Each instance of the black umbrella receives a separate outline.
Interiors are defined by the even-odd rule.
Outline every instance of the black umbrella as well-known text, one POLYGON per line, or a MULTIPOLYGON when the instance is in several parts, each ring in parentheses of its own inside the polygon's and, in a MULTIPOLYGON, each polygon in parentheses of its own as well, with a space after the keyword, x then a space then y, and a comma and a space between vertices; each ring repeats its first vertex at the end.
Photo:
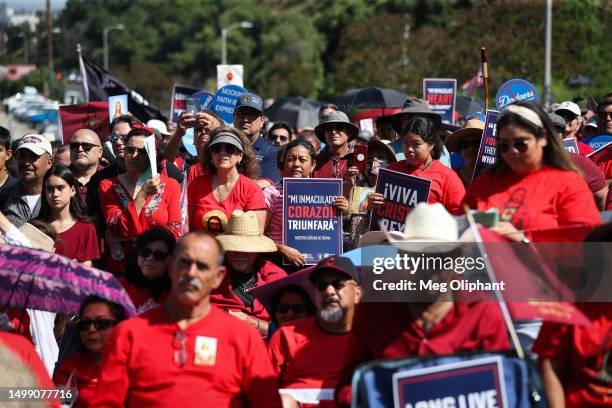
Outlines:
POLYGON ((300 96, 286 97, 277 101, 264 111, 265 115, 273 122, 277 122, 284 121, 291 125, 294 129, 313 128, 319 123, 318 114, 319 107, 324 103, 319 101, 305 98, 300 96))
POLYGON ((462 115, 460 116, 466 117, 470 114, 476 112, 481 112, 485 113, 481 104, 472 98, 465 96, 456 96, 456 110, 462 115))
POLYGON ((335 98, 334 103, 342 109, 348 110, 353 109, 386 108, 401 108, 407 98, 406 94, 400 91, 392 89, 375 87, 367 87, 348 90, 335 98))

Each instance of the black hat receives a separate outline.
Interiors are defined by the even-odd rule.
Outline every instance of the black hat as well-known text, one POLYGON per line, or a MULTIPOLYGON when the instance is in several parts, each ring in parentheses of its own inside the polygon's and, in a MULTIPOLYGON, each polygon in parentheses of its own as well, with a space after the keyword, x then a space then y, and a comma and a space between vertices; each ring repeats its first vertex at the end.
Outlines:
POLYGON ((350 279, 352 279, 359 283, 359 278, 358 273, 353 263, 349 258, 334 256, 330 256, 320 261, 310 273, 309 280, 314 283, 318 275, 327 270, 339 272, 343 274, 350 279))

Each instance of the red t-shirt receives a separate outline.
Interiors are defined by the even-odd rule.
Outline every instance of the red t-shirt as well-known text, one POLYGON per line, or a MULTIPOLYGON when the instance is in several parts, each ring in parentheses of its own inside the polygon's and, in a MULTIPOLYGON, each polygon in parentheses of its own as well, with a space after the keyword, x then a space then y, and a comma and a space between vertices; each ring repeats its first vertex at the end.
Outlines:
POLYGON ((546 166, 534 172, 525 175, 509 172, 497 176, 490 172, 484 173, 473 182, 468 190, 466 201, 470 208, 480 210, 496 208, 500 211, 500 221, 510 221, 517 229, 527 231, 532 230, 551 229, 565 226, 588 225, 596 225, 600 223, 600 216, 595 204, 592 194, 582 176, 576 172, 562 170, 546 166))
POLYGON ((345 156, 336 160, 331 159, 328 148, 324 148, 316 157, 316 166, 312 175, 313 178, 335 178, 344 179, 347 174, 348 166, 348 160, 345 156))
POLYGON ((583 156, 587 156, 588 154, 593 152, 594 150, 591 146, 579 140, 577 140, 579 155, 583 156))
POLYGON ((100 258, 96 231, 94 226, 88 221, 82 220, 78 220, 72 227, 65 231, 58 234, 55 243, 55 253, 59 254, 74 260, 81 262, 94 260, 100 258))
MULTIPOLYGON (((23 363, 26 368, 30 369, 37 382, 39 388, 44 389, 54 389, 55 387, 42 361, 38 355, 32 343, 22 336, 6 332, 0 332, 0 347, 6 347, 19 361, 23 363)), ((60 407, 59 401, 48 401, 47 404, 53 407, 60 407)))
POLYGON ((54 374, 53 379, 57 386, 68 386, 69 377, 74 374, 72 381, 75 381, 78 391, 78 395, 75 407, 88 407, 92 398, 95 394, 100 375, 100 366, 95 363, 93 355, 89 352, 76 352, 64 360, 57 368, 54 374))
MULTIPOLYGON (((258 299, 254 299, 252 306, 245 305, 238 295, 232 290, 231 277, 230 273, 227 273, 223 281, 219 287, 212 292, 211 297, 211 303, 221 309, 230 309, 234 311, 240 311, 256 319, 261 320, 269 321, 270 317, 267 311, 258 299)), ((269 261, 263 259, 263 264, 257 273, 257 279, 256 288, 270 282, 283 278, 287 276, 286 272, 281 268, 269 261)))
POLYGON ((588 326, 573 326, 549 323, 544 323, 532 350, 542 358, 549 358, 563 365, 567 374, 563 380, 566 404, 568 408, 577 408, 597 406, 609 406, 612 401, 612 388, 609 383, 598 378, 598 374, 606 371, 605 355, 611 356, 612 350, 612 304, 594 302, 577 304, 578 308, 591 320, 592 324, 588 326))
POLYGON ((573 164, 577 167, 583 172, 584 178, 588 185, 590 190, 594 193, 599 191, 606 187, 607 184, 601 171, 594 162, 585 157, 578 154, 573 153, 569 153, 570 157, 572 160, 573 164))
POLYGON ((166 312, 164 308, 160 307, 142 315, 124 321, 116 327, 102 362, 100 382, 93 402, 93 406, 116 407, 189 407, 199 403, 212 407, 280 407, 276 379, 263 341, 255 328, 215 308, 198 321, 182 331, 166 312), (182 341, 177 333, 182 333, 182 341))
POLYGON ((163 292, 157 301, 150 290, 146 288, 140 288, 131 283, 124 276, 117 279, 124 288, 128 294, 139 314, 147 312, 156 308, 166 300, 169 296, 169 292, 163 292))
POLYGON ((190 183, 188 187, 188 203, 190 210, 190 229, 208 232, 216 234, 223 233, 230 217, 233 211, 237 209, 245 211, 252 210, 265 210, 266 208, 264 197, 260 187, 255 182, 244 175, 240 174, 232 190, 226 199, 220 202, 214 197, 212 186, 212 175, 205 174, 197 178, 190 183))
MULTIPOLYGON (((286 323, 275 332, 270 341, 268 348, 273 366, 279 379, 280 389, 334 389, 338 383, 341 372, 346 365, 345 352, 348 345, 349 333, 343 334, 336 334, 325 332, 319 327, 316 316, 286 323)), ((325 406, 333 406, 333 402, 329 401, 325 406)))
POLYGON ((422 166, 415 170, 409 169, 406 159, 398 162, 392 163, 387 167, 387 169, 427 179, 431 181, 431 187, 428 200, 428 204, 441 203, 452 214, 460 214, 464 211, 461 206, 466 191, 463 183, 455 171, 444 165, 438 160, 434 160, 423 172, 422 166))
MULTIPOLYGON (((406 303, 361 303, 357 307, 352 330, 345 354, 346 362, 358 361, 362 362, 377 359, 394 359, 418 356, 437 356, 454 354, 458 352, 493 351, 509 350, 510 346, 504 321, 497 302, 455 302, 452 309, 437 323, 426 332, 418 325, 406 303)), ((354 365, 348 364, 342 375, 341 383, 337 389, 337 399, 343 406, 350 402, 351 392, 350 381, 354 365)))
POLYGON ((188 174, 187 177, 186 185, 189 186, 189 184, 199 176, 207 174, 207 172, 204 167, 200 162, 197 162, 190 166, 188 174))
POLYGON ((106 268, 113 272, 123 272, 125 260, 131 251, 132 245, 132 240, 152 227, 157 226, 165 227, 178 239, 182 233, 182 223, 180 201, 180 186, 176 180, 160 174, 160 193, 148 197, 139 215, 136 210, 135 203, 117 177, 101 180, 99 190, 102 210, 107 227, 115 236, 123 239, 120 249, 109 248, 106 253, 106 268))

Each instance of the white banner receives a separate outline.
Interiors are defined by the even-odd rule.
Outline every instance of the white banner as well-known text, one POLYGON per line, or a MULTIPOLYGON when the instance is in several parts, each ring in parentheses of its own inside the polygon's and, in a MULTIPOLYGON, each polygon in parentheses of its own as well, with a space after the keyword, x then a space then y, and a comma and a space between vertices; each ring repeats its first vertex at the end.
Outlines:
POLYGON ((243 87, 243 79, 244 69, 243 65, 217 65, 217 90, 227 85, 235 85, 243 87))

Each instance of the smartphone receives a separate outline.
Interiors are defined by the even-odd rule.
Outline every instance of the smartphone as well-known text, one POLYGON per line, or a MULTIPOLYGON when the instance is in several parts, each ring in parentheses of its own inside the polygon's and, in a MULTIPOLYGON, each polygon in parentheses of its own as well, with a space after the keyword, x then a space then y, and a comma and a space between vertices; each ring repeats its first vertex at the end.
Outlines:
POLYGON ((476 223, 488 228, 494 227, 498 226, 499 222, 499 212, 497 208, 495 208, 485 211, 478 211, 472 210, 471 212, 473 216, 476 223))
POLYGON ((186 101, 186 107, 185 109, 186 113, 196 113, 200 111, 200 103, 199 98, 187 98, 186 101))
POLYGON ((355 145, 353 153, 353 165, 358 168, 361 173, 365 173, 367 169, 368 145, 355 145))

